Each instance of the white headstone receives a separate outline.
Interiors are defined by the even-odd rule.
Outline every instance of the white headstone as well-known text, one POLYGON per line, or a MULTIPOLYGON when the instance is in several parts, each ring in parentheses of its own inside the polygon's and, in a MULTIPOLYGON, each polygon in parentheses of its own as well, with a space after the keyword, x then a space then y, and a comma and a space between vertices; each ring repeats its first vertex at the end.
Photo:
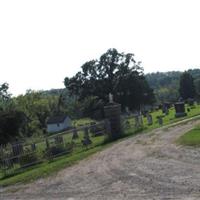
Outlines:
POLYGON ((110 92, 109 95, 109 103, 113 103, 113 96, 110 92))

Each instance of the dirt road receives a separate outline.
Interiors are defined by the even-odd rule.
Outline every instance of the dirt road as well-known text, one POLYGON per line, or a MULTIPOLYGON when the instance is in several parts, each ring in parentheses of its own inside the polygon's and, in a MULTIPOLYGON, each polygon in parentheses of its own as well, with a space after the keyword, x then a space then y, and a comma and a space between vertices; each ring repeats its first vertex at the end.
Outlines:
POLYGON ((56 175, 25 185, 12 186, 1 192, 1 199, 26 199, 50 200, 54 199, 77 200, 81 199, 88 200, 112 200, 110 199, 119 200, 127 199, 130 200, 149 200, 166 199, 164 200, 174 199, 193 200, 200 199, 200 148, 193 148, 177 146, 174 142, 178 137, 189 130, 200 121, 195 121, 182 125, 178 125, 174 127, 160 129, 147 134, 143 134, 120 142, 105 150, 96 154, 74 166, 65 169, 61 171, 56 175))

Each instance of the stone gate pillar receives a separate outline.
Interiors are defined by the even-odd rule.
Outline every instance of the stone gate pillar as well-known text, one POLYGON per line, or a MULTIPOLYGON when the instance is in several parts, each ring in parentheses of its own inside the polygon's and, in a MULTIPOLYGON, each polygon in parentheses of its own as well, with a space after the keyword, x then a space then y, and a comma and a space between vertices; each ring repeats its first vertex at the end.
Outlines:
POLYGON ((110 102, 109 104, 104 107, 104 115, 107 120, 109 120, 110 124, 110 134, 109 136, 111 140, 114 140, 120 138, 121 134, 122 134, 121 123, 121 104, 113 103, 115 102, 110 102))

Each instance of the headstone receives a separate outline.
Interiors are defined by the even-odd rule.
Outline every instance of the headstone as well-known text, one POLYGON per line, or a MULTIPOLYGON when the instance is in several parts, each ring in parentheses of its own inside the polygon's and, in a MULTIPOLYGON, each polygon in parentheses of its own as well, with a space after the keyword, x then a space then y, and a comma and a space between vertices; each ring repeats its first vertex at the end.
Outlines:
POLYGON ((84 130, 84 137, 82 141, 83 146, 88 147, 88 145, 92 144, 92 141, 90 140, 88 127, 87 126, 84 130))
POLYGON ((126 107, 125 110, 127 115, 130 115, 130 111, 128 107, 126 107))
POLYGON ((34 143, 32 144, 31 145, 31 150, 34 151, 36 150, 36 144, 34 143))
POLYGON ((139 124, 141 128, 143 125, 143 119, 142 115, 139 115, 139 124))
POLYGON ((110 92, 109 94, 109 103, 114 103, 113 98, 113 96, 110 92))
POLYGON ((73 132, 72 140, 78 139, 79 138, 77 129, 75 128, 74 127, 73 132))
POLYGON ((158 122, 161 127, 163 124, 163 120, 161 116, 156 117, 158 118, 158 122))
POLYGON ((162 105, 162 110, 163 114, 168 115, 169 113, 170 103, 166 102, 162 105))
POLYGON ((190 98, 187 100, 187 102, 189 106, 193 106, 194 104, 194 99, 190 98))
POLYGON ((140 125, 139 120, 139 115, 136 115, 135 118, 135 127, 136 129, 139 128, 140 125))
POLYGON ((151 114, 147 114, 147 121, 149 126, 153 124, 153 119, 151 114))
POLYGON ((183 117, 187 115, 185 111, 185 106, 184 102, 178 102, 174 104, 175 109, 176 113, 175 116, 176 118, 181 117, 183 117))
POLYGON ((61 136, 57 136, 53 139, 55 140, 55 144, 58 145, 63 144, 63 137, 61 136))

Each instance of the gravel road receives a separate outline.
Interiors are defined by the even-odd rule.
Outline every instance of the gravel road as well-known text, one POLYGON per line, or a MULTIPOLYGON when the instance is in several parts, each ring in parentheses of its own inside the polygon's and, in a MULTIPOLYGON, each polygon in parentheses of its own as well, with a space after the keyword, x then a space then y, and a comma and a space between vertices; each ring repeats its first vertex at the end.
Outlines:
POLYGON ((161 199, 168 200, 172 199, 191 200, 200 199, 200 148, 193 148, 177 146, 174 141, 183 134, 192 128, 197 124, 200 124, 200 121, 187 122, 183 125, 178 125, 174 127, 158 129, 147 134, 143 134, 136 136, 115 144, 109 148, 90 157, 71 167, 64 169, 57 174, 46 178, 40 179, 32 183, 24 185, 20 184, 15 186, 4 188, 1 191, 0 196, 2 200, 13 199, 33 200, 31 199, 44 200, 60 199, 71 200, 124 200, 156 200, 161 199))

